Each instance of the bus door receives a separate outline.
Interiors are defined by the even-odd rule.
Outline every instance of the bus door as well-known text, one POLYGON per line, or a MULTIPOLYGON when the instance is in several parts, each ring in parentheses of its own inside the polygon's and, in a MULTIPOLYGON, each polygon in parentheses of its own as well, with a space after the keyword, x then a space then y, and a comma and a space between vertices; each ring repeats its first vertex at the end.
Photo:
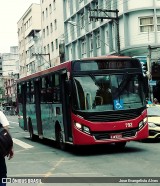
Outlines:
POLYGON ((34 83, 35 93, 35 106, 36 114, 37 128, 39 137, 43 135, 42 123, 41 116, 41 106, 40 91, 41 83, 40 79, 36 79, 34 83))
POLYGON ((61 71, 61 86, 62 86, 61 88, 62 92, 61 90, 62 98, 62 107, 63 115, 63 119, 65 134, 65 140, 68 141, 72 142, 72 136, 71 121, 71 115, 70 104, 69 104, 70 102, 69 93, 66 81, 67 79, 67 72, 68 71, 65 70, 61 71))
POLYGON ((25 83, 26 84, 22 84, 21 87, 22 103, 22 108, 20 109, 19 107, 20 111, 22 111, 23 116, 23 120, 24 124, 22 126, 22 123, 20 123, 20 127, 24 129, 25 130, 29 129, 28 128, 27 124, 26 109, 26 98, 27 84, 25 83))

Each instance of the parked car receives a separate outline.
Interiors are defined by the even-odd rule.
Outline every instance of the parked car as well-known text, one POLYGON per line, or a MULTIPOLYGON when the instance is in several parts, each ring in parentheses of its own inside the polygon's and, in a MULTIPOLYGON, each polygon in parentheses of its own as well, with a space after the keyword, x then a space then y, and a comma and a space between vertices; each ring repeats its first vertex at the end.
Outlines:
POLYGON ((148 113, 148 117, 149 131, 149 137, 147 138, 154 139, 160 138, 160 105, 152 104, 151 104, 146 107, 148 107, 147 109, 148 113))
POLYGON ((5 106, 4 109, 4 113, 7 115, 15 115, 16 114, 15 111, 15 107, 13 106, 5 106))

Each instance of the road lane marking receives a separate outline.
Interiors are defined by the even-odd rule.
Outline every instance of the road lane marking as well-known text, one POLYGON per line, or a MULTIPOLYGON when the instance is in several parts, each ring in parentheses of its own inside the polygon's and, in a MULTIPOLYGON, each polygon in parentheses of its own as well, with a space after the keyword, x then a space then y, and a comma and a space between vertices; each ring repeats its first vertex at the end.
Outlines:
POLYGON ((11 129, 15 128, 10 126, 7 128, 11 129))
MULTIPOLYGON (((46 172, 44 177, 43 180, 45 180, 49 177, 53 175, 53 173, 56 169, 56 168, 60 166, 60 165, 64 160, 64 158, 61 158, 56 164, 53 168, 51 168, 47 173, 46 172)), ((41 183, 37 184, 37 186, 42 185, 44 185, 44 183, 41 183)))
POLYGON ((9 123, 11 123, 20 124, 18 122, 9 121, 9 123))
POLYGON ((18 145, 21 146, 21 147, 26 149, 33 148, 33 146, 26 143, 20 140, 13 138, 13 142, 18 145))

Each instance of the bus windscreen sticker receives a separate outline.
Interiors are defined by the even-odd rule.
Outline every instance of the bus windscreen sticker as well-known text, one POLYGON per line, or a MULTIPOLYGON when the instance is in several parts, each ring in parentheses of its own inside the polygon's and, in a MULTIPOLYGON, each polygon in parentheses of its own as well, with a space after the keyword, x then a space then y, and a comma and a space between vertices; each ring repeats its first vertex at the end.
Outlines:
POLYGON ((122 110, 123 108, 123 100, 122 99, 118 100, 119 99, 115 100, 114 101, 114 109, 117 110, 122 110))

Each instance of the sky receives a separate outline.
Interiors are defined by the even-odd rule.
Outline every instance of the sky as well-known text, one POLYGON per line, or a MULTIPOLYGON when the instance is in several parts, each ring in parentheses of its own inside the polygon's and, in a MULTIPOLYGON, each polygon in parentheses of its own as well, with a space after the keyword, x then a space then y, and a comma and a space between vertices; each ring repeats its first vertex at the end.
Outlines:
POLYGON ((10 46, 18 46, 18 42, 17 27, 17 23, 21 18, 26 11, 30 6, 32 3, 36 3, 40 4, 40 0, 1 0, 0 9, 0 53, 9 53, 10 51, 10 46))

